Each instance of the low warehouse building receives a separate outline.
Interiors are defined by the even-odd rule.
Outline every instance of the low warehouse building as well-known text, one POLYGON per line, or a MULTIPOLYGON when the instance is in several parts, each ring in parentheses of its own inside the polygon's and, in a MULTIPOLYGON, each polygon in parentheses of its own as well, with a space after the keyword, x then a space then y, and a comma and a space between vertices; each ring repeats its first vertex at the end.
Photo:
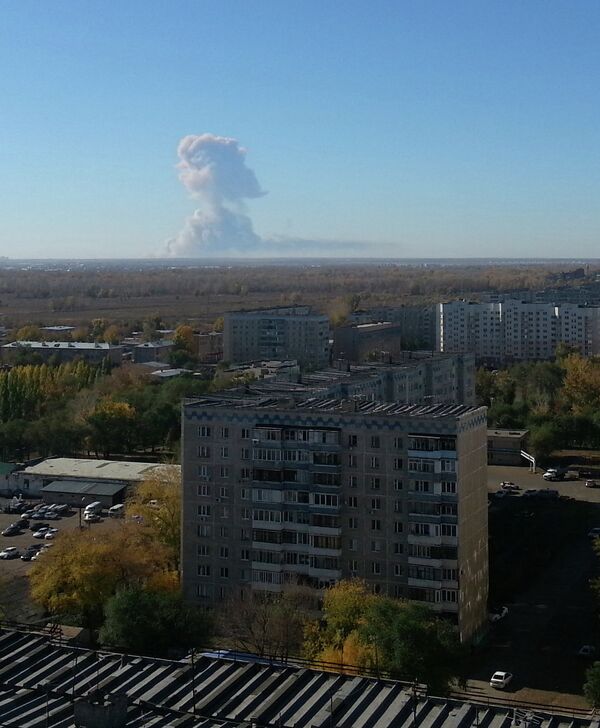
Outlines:
POLYGON ((526 463, 521 454, 521 452, 526 450, 526 443, 529 430, 489 429, 487 434, 488 452, 488 465, 520 466, 526 463))
POLYGON ((67 480, 56 480, 43 487, 42 492, 42 498, 45 503, 54 504, 65 504, 75 507, 80 507, 95 502, 100 502, 103 508, 107 509, 114 505, 125 502, 127 484, 115 482, 103 481, 96 482, 67 480))

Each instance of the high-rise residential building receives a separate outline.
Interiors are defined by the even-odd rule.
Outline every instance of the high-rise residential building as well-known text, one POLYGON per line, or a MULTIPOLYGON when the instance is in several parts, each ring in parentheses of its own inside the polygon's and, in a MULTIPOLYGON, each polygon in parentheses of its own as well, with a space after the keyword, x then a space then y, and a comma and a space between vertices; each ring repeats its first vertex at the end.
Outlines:
POLYGON ((431 349, 435 348, 436 310, 436 305, 414 305, 412 306, 389 306, 353 311, 348 318, 347 324, 365 324, 384 321, 396 324, 401 332, 402 344, 405 349, 431 349))
POLYGON ((320 589, 344 578, 361 577, 374 592, 421 602, 456 621, 463 641, 476 637, 485 624, 488 587, 487 527, 487 428, 485 408, 462 405, 408 405, 353 399, 312 398, 299 403, 290 398, 262 397, 233 398, 213 396, 186 403, 183 408, 183 491, 182 578, 185 597, 211 606, 249 591, 280 592, 287 584, 300 583, 320 589))
POLYGON ((309 306, 289 306, 249 311, 232 312, 224 315, 223 346, 223 359, 231 363, 237 363, 260 360, 278 360, 295 359, 302 367, 320 367, 328 365, 330 353, 330 328, 328 316, 312 312, 309 306))
POLYGON ((437 350, 446 353, 472 352, 477 358, 495 362, 550 359, 554 357, 558 345, 562 343, 575 347, 585 356, 600 354, 600 307, 591 307, 566 303, 558 304, 528 302, 510 299, 499 302, 479 302, 457 301, 438 304, 437 333, 437 350))

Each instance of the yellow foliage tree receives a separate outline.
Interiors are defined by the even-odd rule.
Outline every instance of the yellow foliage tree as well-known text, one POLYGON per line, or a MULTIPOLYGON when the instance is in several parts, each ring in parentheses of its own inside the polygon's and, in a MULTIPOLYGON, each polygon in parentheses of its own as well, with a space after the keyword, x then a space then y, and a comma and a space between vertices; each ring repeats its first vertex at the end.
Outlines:
POLYGON ((93 630, 101 624, 103 606, 119 587, 134 585, 165 589, 169 583, 170 560, 166 549, 160 544, 154 544, 151 549, 144 534, 136 523, 121 523, 108 536, 105 531, 99 532, 94 529, 62 533, 54 542, 54 547, 35 564, 30 573, 30 591, 32 599, 50 613, 56 615, 80 615, 83 625, 93 630), (162 584, 159 575, 164 575, 162 584))
POLYGON ((575 415, 588 410, 596 411, 600 409, 600 361, 575 354, 571 354, 563 360, 562 365, 565 371, 563 390, 563 395, 575 415))
POLYGON ((194 333, 191 326, 182 324, 182 325, 177 326, 173 335, 173 342, 178 349, 184 349, 190 353, 194 353, 194 333))
POLYGON ((150 543, 158 542, 165 548, 170 561, 176 570, 179 565, 180 539, 181 533, 181 474, 179 466, 171 465, 165 465, 161 467, 153 469, 148 477, 136 487, 132 495, 126 502, 126 517, 135 517, 140 523, 141 530, 150 543))

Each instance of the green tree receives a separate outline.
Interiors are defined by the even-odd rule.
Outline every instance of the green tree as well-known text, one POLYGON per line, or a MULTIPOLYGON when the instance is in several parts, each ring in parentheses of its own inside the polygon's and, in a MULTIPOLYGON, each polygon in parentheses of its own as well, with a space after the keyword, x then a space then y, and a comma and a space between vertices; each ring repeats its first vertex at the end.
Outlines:
POLYGON ((104 609, 104 621, 99 634, 99 642, 108 647, 120 649, 130 653, 165 657, 174 649, 189 649, 207 645, 211 631, 211 624, 207 612, 186 603, 179 594, 153 591, 136 586, 130 586, 120 590, 106 602, 104 609))
POLYGON ((593 708, 597 708, 600 707, 600 662, 594 662, 592 666, 586 671, 586 681, 583 686, 584 695, 593 708))
POLYGON ((136 416, 136 411, 132 406, 125 402, 116 401, 110 398, 105 398, 97 403, 94 409, 87 417, 87 424, 90 430, 90 440, 92 448, 97 452, 102 452, 105 457, 109 457, 112 452, 129 452, 133 448, 136 416))

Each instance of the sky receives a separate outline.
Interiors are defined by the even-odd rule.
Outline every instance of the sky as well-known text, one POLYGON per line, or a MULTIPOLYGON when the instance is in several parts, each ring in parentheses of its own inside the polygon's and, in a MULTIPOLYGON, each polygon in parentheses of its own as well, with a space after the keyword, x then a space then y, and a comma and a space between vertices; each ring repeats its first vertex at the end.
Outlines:
POLYGON ((15 257, 114 257, 308 254, 401 257, 600 257, 600 3, 583 0, 383 0, 334 2, 330 0, 122 0, 3 0, 0 10, 0 255, 15 257))

